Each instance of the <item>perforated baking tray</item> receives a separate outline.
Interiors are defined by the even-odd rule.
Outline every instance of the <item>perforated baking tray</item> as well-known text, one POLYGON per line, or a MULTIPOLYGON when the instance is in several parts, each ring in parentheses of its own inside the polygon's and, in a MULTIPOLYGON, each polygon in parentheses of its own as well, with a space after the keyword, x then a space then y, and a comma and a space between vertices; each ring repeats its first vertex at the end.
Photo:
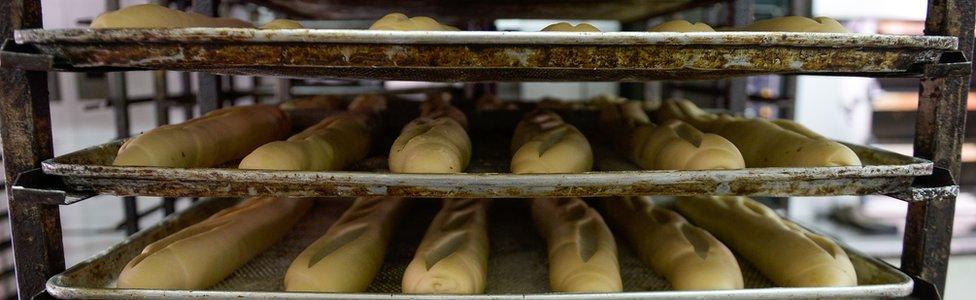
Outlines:
POLYGON ((495 199, 489 218, 490 253, 486 294, 473 296, 443 295, 403 295, 400 290, 402 275, 422 237, 425 229, 440 206, 434 200, 412 199, 410 211, 398 227, 382 269, 364 294, 292 293, 282 291, 284 274, 293 259, 308 245, 323 234, 349 204, 339 199, 320 201, 282 241, 247 264, 210 290, 145 290, 112 288, 120 270, 148 244, 186 227, 235 202, 229 199, 212 199, 201 203, 129 238, 116 246, 51 278, 47 284, 47 292, 59 298, 145 299, 180 298, 203 298, 228 299, 251 298, 302 299, 639 299, 752 299, 893 297, 909 295, 914 281, 890 265, 847 248, 858 275, 858 287, 802 288, 776 288, 746 261, 740 260, 747 289, 727 291, 671 291, 667 281, 655 274, 632 253, 626 242, 618 241, 624 293, 582 294, 550 293, 548 289, 547 253, 544 242, 532 229, 526 202, 515 199, 495 199))
POLYGON ((59 66, 71 70, 124 68, 202 71, 220 74, 428 81, 628 81, 702 79, 773 73, 808 74, 840 74, 874 76, 919 74, 922 65, 936 62, 943 52, 957 50, 956 37, 875 35, 864 34, 731 32, 693 33, 611 32, 601 33, 555 32, 422 32, 312 29, 276 30, 213 28, 184 29, 36 29, 15 31, 16 42, 34 46, 59 66))

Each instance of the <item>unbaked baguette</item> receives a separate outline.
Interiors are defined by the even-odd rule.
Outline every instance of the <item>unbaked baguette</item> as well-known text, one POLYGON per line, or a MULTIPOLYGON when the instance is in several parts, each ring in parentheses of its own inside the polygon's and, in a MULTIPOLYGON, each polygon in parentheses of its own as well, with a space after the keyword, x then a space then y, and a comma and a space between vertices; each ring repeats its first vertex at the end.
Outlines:
POLYGON ((547 242, 548 251, 550 288, 555 292, 620 292, 622 288, 616 245, 612 234, 598 213, 579 198, 538 198, 531 200, 532 217, 538 231, 547 242))
POLYGON ((648 31, 653 32, 714 32, 713 28, 707 24, 703 23, 692 23, 685 20, 673 20, 666 22, 662 23, 648 29, 648 31))
POLYGON ((678 120, 671 120, 660 126, 651 123, 637 101, 621 105, 605 107, 600 117, 602 130, 613 138, 617 149, 642 168, 652 170, 694 170, 717 169, 740 169, 746 166, 740 151, 729 141, 717 135, 703 133, 693 127, 678 120))
POLYGON ((488 262, 487 207, 489 203, 487 199, 445 199, 443 207, 431 223, 413 259, 407 267, 402 280, 403 293, 418 294, 481 294, 485 291, 488 262))
POLYGON ((389 169, 395 173, 460 173, 466 169, 471 156, 471 142, 464 128, 456 121, 449 117, 441 117, 434 119, 421 117, 412 121, 406 125, 398 138, 394 142, 389 153, 389 169))
POLYGON ((834 33, 846 33, 850 32, 844 26, 834 19, 826 17, 820 17, 810 18, 799 16, 786 16, 776 18, 761 20, 752 23, 741 28, 741 30, 746 31, 781 32, 811 32, 834 33))
POLYGON ((303 29, 304 27, 302 24, 296 21, 287 19, 276 19, 260 26, 261 29, 303 29))
POLYGON ((346 113, 327 118, 284 141, 277 141, 266 144, 256 149, 244 158, 239 165, 239 169, 288 170, 320 171, 331 170, 340 170, 366 157, 370 148, 371 140, 371 131, 368 123, 370 118, 366 115, 354 113, 346 113))
POLYGON ((119 10, 101 14, 92 21, 90 28, 173 28, 206 27, 252 28, 253 24, 241 20, 230 18, 214 18, 191 12, 185 12, 165 7, 155 4, 142 4, 125 7, 119 10))
POLYGON ((393 230, 400 218, 405 204, 400 198, 386 197, 366 197, 356 199, 352 206, 332 225, 324 235, 302 251, 289 267, 285 275, 284 284, 286 291, 326 292, 362 292, 367 288, 382 265, 393 230))
POLYGON ((703 131, 720 135, 734 144, 740 151, 747 167, 807 167, 830 166, 860 166, 861 162, 857 154, 847 147, 818 135, 796 123, 779 121, 781 125, 762 119, 751 119, 722 115, 717 115, 704 112, 688 100, 667 101, 659 111, 658 117, 664 119, 679 119, 694 125, 703 131))
POLYGON ((442 117, 448 117, 453 119, 466 129, 468 126, 468 121, 466 116, 463 111, 452 105, 451 106, 450 99, 451 97, 449 93, 431 93, 427 95, 427 100, 420 104, 421 111, 420 116, 425 118, 434 119, 442 117))
POLYGON ((517 124, 511 140, 510 151, 514 153, 532 138, 546 131, 565 123, 559 115, 546 110, 535 110, 524 116, 522 120, 517 124))
POLYGON ((201 117, 178 124, 161 126, 139 135, 125 142, 120 149, 112 165, 125 166, 185 167, 210 167, 242 158, 256 148, 266 143, 284 138, 289 132, 290 127, 289 120, 283 112, 274 106, 254 105, 225 108, 208 113, 201 117))
POLYGON ((593 163, 593 154, 588 140, 576 127, 564 122, 554 113, 550 112, 531 113, 526 117, 526 121, 548 120, 535 124, 538 126, 519 124, 514 135, 512 146, 517 148, 513 155, 511 162, 511 171, 516 174, 537 173, 578 173, 591 171, 593 163), (530 132, 519 132, 520 130, 530 132))
POLYGON ((459 29, 452 26, 444 25, 429 17, 419 16, 421 17, 408 17, 401 13, 390 13, 373 23, 369 28, 369 30, 386 30, 409 31, 458 31, 459 29))
POLYGON ((554 23, 547 26, 539 31, 548 32, 601 32, 599 29, 588 23, 583 22, 573 25, 567 22, 557 22, 559 23, 554 23))
POLYGON ((713 234, 753 264, 762 273, 778 285, 792 287, 857 286, 857 277, 851 261, 843 249, 830 239, 810 232, 792 223, 781 218, 769 208, 751 199, 744 197, 687 197, 677 199, 677 209, 695 224, 704 228, 713 234))
POLYGON ((737 289, 743 288, 743 277, 736 258, 726 246, 706 231, 693 225, 673 211, 655 206, 648 198, 632 197, 613 197, 601 199, 606 218, 631 244, 642 261, 650 265, 654 272, 664 276, 675 290, 704 290, 737 289))
POLYGON ((235 206, 222 210, 209 218, 146 246, 143 251, 126 265, 119 275, 117 284, 119 288, 175 289, 197 290, 209 288, 222 280, 244 264, 279 240, 300 218, 312 204, 311 199, 298 199, 267 197, 255 197, 244 201, 235 206))

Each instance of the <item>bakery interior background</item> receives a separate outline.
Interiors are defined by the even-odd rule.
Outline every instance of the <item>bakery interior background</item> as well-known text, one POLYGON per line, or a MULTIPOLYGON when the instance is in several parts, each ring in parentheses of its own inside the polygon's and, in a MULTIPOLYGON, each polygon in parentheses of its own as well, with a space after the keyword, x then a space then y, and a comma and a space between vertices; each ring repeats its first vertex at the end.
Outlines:
MULTIPOLYGON (((819 133, 838 140, 871 145, 911 155, 911 114, 917 102, 917 80, 799 76, 797 83, 795 119, 819 133)), ((885 200, 883 196, 831 197, 822 201, 791 201, 787 213, 794 220, 832 234, 841 240, 866 253, 886 258, 892 264, 898 264, 906 202, 885 200)), ((56 155, 98 144, 114 138, 113 112, 106 99, 106 77, 94 74, 53 73, 51 105, 56 155)), ((125 236, 124 206, 118 197, 99 196, 104 199, 87 201, 61 209, 65 251, 68 267, 116 243, 125 236)), ((895 34, 922 34, 926 0, 865 1, 813 0, 812 15, 831 17, 841 21, 851 32, 895 34)), ((965 143, 962 155, 963 162, 962 191, 957 204, 952 258, 949 267, 947 299, 967 299, 976 289, 976 272, 966 271, 976 268, 976 198, 973 193, 976 182, 976 144, 965 143)), ((605 94, 617 94, 617 83, 523 83, 499 85, 499 93, 531 100, 552 97, 564 99, 583 99, 605 94)), ((43 0, 44 28, 86 28, 85 22, 105 11, 104 1, 43 0)), ((138 133, 155 127, 154 107, 149 102, 130 105, 131 132, 138 133)), ((150 72, 129 72, 125 74, 130 98, 149 97, 153 90, 153 78, 150 72)), ((499 20, 495 24, 499 30, 539 30, 553 20, 499 20)), ((780 84, 776 76, 758 76, 749 78, 749 90, 753 93, 775 93, 770 87, 780 84)), ((782 14, 776 1, 757 1, 757 16, 782 14)), ((750 102, 748 113, 754 115, 776 115, 775 109, 750 102)), ((143 228, 159 221, 163 212, 147 212, 138 222, 143 228)), ((604 31, 620 31, 620 23, 594 20, 594 25, 604 31)), ((180 77, 171 71, 166 77, 172 93, 179 93, 180 77)), ((246 89, 257 83, 249 78, 237 77, 234 82, 238 88, 246 89)), ((158 206, 160 199, 139 199, 139 206, 144 209, 158 206)), ((183 112, 173 108, 169 113, 173 123, 183 120, 183 112)), ((0 258, 0 265, 10 265, 13 261, 8 249, 0 258)), ((418 86, 424 84, 408 82, 386 82, 386 86, 418 86)), ((4 282, 0 294, 5 294, 12 289, 12 282, 4 282)), ((123 7, 148 1, 121 1, 123 7)), ((970 114, 976 108, 970 93, 970 114)), ((178 203, 181 210, 190 204, 187 200, 178 203)), ((259 11, 267 19, 272 17, 268 11, 259 11)), ((362 26, 365 21, 340 26, 362 26)), ((360 82, 366 86, 376 82, 360 82)))

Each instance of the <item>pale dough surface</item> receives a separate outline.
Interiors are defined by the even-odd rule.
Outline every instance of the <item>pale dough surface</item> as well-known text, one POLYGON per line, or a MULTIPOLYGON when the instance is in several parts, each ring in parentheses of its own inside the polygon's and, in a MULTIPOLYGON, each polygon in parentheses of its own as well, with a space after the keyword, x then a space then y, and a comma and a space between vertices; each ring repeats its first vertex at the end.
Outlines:
POLYGON ((850 32, 837 21, 831 18, 825 17, 820 17, 810 18, 799 16, 787 16, 783 17, 761 20, 757 21, 741 28, 742 30, 747 31, 782 32, 810 32, 833 33, 846 33, 850 32))
POLYGON ((600 215, 579 198, 538 198, 531 200, 531 208, 532 218, 540 234, 547 242, 549 266, 550 289, 554 292, 572 292, 581 293, 618 292, 623 291, 616 245, 612 234, 600 215))
POLYGON ((854 267, 845 251, 833 241, 825 237, 815 234, 779 217, 773 210, 749 198, 748 197, 680 197, 677 202, 677 209, 695 224, 707 230, 748 260, 763 274, 777 284, 786 287, 857 286, 857 278, 854 267))
POLYGON ((149 245, 126 265, 119 275, 118 288, 177 289, 199 290, 208 288, 219 282, 283 237, 312 205, 311 199, 302 199, 267 197, 255 197, 244 201, 237 205, 220 211, 209 218, 153 243, 149 245))
POLYGON ((284 141, 276 141, 261 146, 242 159, 239 169, 288 170, 319 171, 334 170, 340 170, 366 157, 369 151, 371 142, 371 133, 369 127, 370 117, 364 114, 352 113, 346 113, 329 117, 284 141))
POLYGON ((655 206, 649 198, 633 197, 605 197, 601 201, 606 218, 631 244, 640 258, 652 268, 655 273, 663 275, 675 290, 705 290, 742 289, 744 285, 742 274, 737 261, 732 252, 716 238, 706 231, 693 225, 673 211, 655 206))
POLYGON ((769 121, 762 119, 750 119, 725 115, 718 115, 705 112, 687 100, 671 100, 665 102, 656 113, 658 120, 680 120, 690 124, 705 132, 716 134, 733 143, 741 153, 747 167, 799 167, 858 166, 863 165, 856 153, 844 145, 827 139, 794 122, 788 121, 769 121))
POLYGON ((373 23, 369 28, 369 30, 387 30, 410 31, 458 31, 459 29, 452 26, 444 25, 429 17, 422 16, 416 17, 408 17, 401 13, 390 13, 373 23))
POLYGON ((589 143, 585 136, 571 124, 565 123, 556 113, 545 111, 529 113, 517 127, 516 131, 513 135, 512 146, 515 150, 511 162, 511 172, 517 174, 538 173, 578 173, 591 171, 593 163, 593 154, 589 143))
POLYGON ((713 32, 715 31, 712 27, 707 24, 698 22, 699 23, 692 23, 685 20, 673 20, 666 22, 662 23, 648 29, 648 31, 655 32, 713 32))
POLYGON ((230 107, 210 112, 201 117, 178 124, 161 126, 141 134, 127 141, 122 145, 112 164, 119 166, 192 167, 210 167, 242 158, 256 148, 266 143, 281 139, 287 135, 290 129, 290 123, 284 112, 274 106, 258 104, 254 105, 230 107))
POLYGON ((575 26, 567 22, 559 22, 547 26, 540 31, 547 32, 601 32, 599 29, 588 23, 580 23, 575 26))
POLYGON ((393 197, 365 197, 356 199, 352 206, 332 225, 324 235, 309 246, 290 264, 284 279, 285 291, 330 292, 360 293, 366 289, 382 265, 392 233, 403 212, 405 204, 402 199, 393 197))
POLYGON ((175 28, 208 27, 253 28, 251 23, 231 18, 214 18, 191 12, 185 12, 153 4, 142 4, 125 7, 119 10, 101 14, 92 21, 90 28, 175 28))
POLYGON ((433 220, 421 242, 413 259, 407 267, 402 280, 402 289, 404 293, 415 294, 481 294, 485 291, 489 255, 487 225, 487 210, 489 199, 444 199, 443 207, 433 220))

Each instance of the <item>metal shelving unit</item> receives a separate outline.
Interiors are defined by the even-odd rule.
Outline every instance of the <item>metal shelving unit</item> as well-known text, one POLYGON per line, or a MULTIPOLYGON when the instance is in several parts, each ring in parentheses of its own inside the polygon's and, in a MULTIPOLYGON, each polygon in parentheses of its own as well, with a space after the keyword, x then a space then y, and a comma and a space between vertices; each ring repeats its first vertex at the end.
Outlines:
MULTIPOLYGON (((844 41, 832 40, 840 48, 817 47, 832 41, 806 39, 802 35, 778 34, 788 42, 765 42, 758 36, 742 35, 736 51, 722 52, 718 39, 710 41, 706 35, 682 45, 706 45, 717 53, 748 55, 762 45, 806 65, 799 69, 771 64, 736 70, 728 65, 711 67, 708 72, 683 70, 685 76, 711 78, 768 73, 877 76, 921 76, 919 112, 916 120, 915 155, 920 162, 931 161, 930 172, 900 174, 898 181, 887 181, 886 189, 866 190, 862 193, 884 193, 909 202, 901 270, 914 278, 914 296, 935 299, 944 288, 949 250, 965 120, 965 106, 973 56, 974 0, 929 0, 925 37, 915 38, 872 37, 847 41, 848 49, 844 49, 844 41), (797 47, 823 56, 803 58, 797 47), (867 56, 880 53, 885 58, 864 64, 867 56), (824 59, 855 59, 853 64, 849 61, 824 59), (954 45, 946 37, 956 37, 954 45)), ((58 206, 80 201, 96 192, 119 193, 131 183, 107 182, 101 189, 79 190, 67 184, 71 178, 41 172, 42 163, 53 157, 46 71, 121 71, 133 69, 167 69, 253 75, 298 75, 396 79, 407 75, 414 76, 423 70, 398 69, 403 73, 351 73, 340 68, 306 68, 281 61, 248 61, 259 68, 246 68, 218 55, 225 44, 241 42, 240 36, 209 47, 204 44, 220 37, 205 36, 203 40, 184 39, 204 55, 175 62, 157 61, 134 66, 139 51, 115 51, 125 59, 100 61, 82 45, 77 50, 48 48, 44 45, 72 46, 57 38, 119 39, 97 47, 110 49, 125 42, 125 29, 117 36, 94 36, 84 31, 20 31, 21 42, 56 41, 52 43, 29 45, 7 42, 0 53, 0 116, 6 174, 13 247, 16 258, 16 276, 22 300, 43 292, 48 279, 65 270, 58 206)), ((523 64, 504 72, 473 67, 460 72, 448 69, 472 65, 467 61, 456 62, 423 79, 461 81, 502 78, 515 81, 528 79, 567 80, 584 76, 610 81, 624 80, 643 81, 679 77, 660 70, 624 71, 618 63, 596 60, 588 64, 567 65, 557 61, 533 60, 530 54, 523 64), (540 67, 564 68, 558 77, 531 70, 540 67)), ((15 30, 41 28, 41 0, 16 0, 0 3, 0 36, 13 39, 15 30)), ((520 46, 529 53, 547 54, 555 49, 599 59, 605 51, 620 47, 595 42, 585 45, 585 34, 570 47, 529 45, 538 38, 528 33, 520 43, 488 45, 470 54, 482 56, 488 64, 487 54, 520 46)), ((466 35, 472 41, 490 36, 480 32, 416 37, 434 42, 412 44, 417 49, 439 49, 443 55, 457 55, 466 35), (451 43, 436 43, 438 37, 463 37, 451 43)), ((203 112, 220 107, 220 80, 214 75, 199 76, 197 102, 203 112)), ((288 12, 310 12, 317 15, 316 5, 360 5, 352 1, 310 1, 247 1, 288 12)), ((464 16, 463 11, 477 12, 479 16, 495 17, 494 13, 513 8, 516 2, 501 1, 497 11, 445 6, 428 14, 464 16)), ((662 1, 680 4, 667 10, 643 12, 639 15, 613 18, 627 22, 721 1, 662 1)), ((356 44, 370 60, 351 67, 365 67, 400 61, 368 56, 385 47, 356 44)), ((672 48, 662 39, 667 36, 645 34, 644 47, 661 51, 672 48)), ((194 11, 215 16, 218 0, 194 0, 194 11)), ((356 17, 373 16, 377 10, 334 10, 356 17)), ((339 67, 337 60, 308 61, 314 66, 339 67)), ((579 6, 603 3, 618 5, 634 1, 579 1, 579 6)), ((470 183, 479 183, 478 175, 464 175, 450 178, 470 183)), ((284 42, 291 51, 310 50, 298 44, 284 42)), ((553 33, 552 45, 571 37, 553 33)), ((451 62, 443 59, 419 60, 415 64, 451 62)), ((263 43, 260 50, 274 52, 274 43, 263 43)), ((354 38, 375 41, 376 35, 364 34, 354 38)), ((729 100, 728 108, 741 109, 738 100, 729 100)), ((594 180, 598 175, 580 174, 579 180, 594 180)), ((731 84, 727 92, 745 95, 731 84)), ((804 182, 799 178, 784 178, 786 183, 804 182)), ((341 51, 342 45, 317 47, 341 51)), ((775 195, 792 194, 797 191, 784 189, 775 195)), ((164 54, 174 47, 155 47, 164 54)), ((431 5, 435 0, 409 2, 431 5)), ((201 193, 196 184, 187 190, 201 193)), ((552 191, 540 190, 540 194, 559 194, 552 191)), ((151 192, 151 189, 132 189, 136 192, 151 192)), ((390 39, 387 45, 404 42, 390 39)), ((544 10, 519 9, 527 13, 544 10)), ((171 32, 195 33, 190 29, 171 32)), ((833 170, 820 170, 829 177, 833 170)), ((218 195, 205 193, 181 196, 218 195)), ((811 182, 809 192, 819 183, 811 182)), ((205 171, 214 175, 225 171, 205 171)), ((749 194, 744 189, 731 192, 749 194)), ((539 16, 527 14, 512 17, 539 16)), ((229 30, 230 34, 246 32, 229 30)), ((745 179, 755 174, 742 174, 745 179)))

